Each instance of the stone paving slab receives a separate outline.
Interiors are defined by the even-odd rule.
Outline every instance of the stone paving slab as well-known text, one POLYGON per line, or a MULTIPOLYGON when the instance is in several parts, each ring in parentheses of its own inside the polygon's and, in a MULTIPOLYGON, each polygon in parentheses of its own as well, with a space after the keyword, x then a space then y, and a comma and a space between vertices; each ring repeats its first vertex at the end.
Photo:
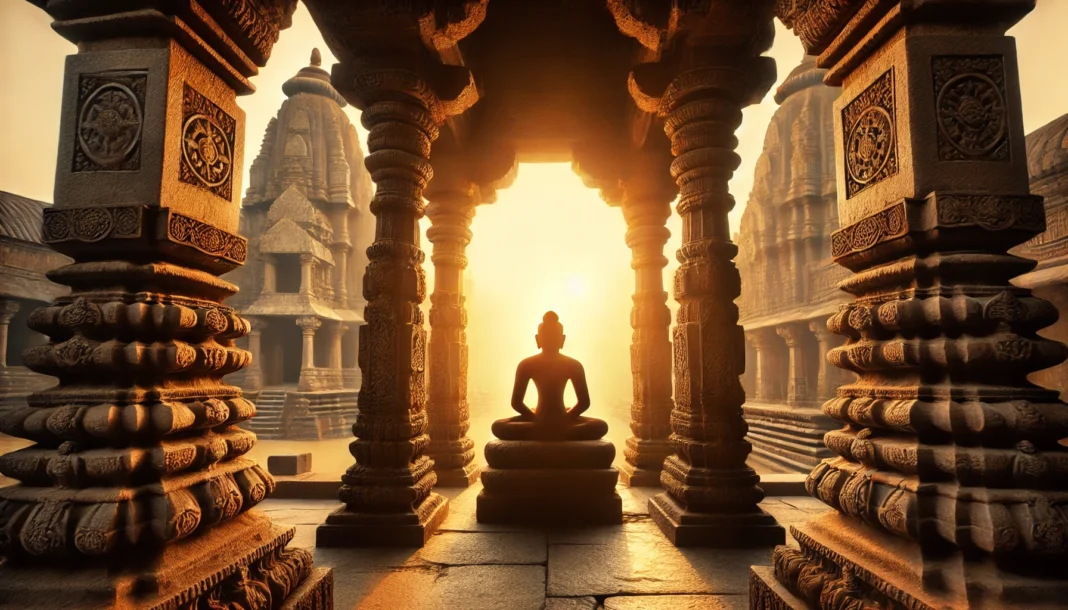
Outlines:
POLYGON ((427 566, 356 573, 335 570, 335 608, 365 610, 541 610, 545 602, 545 566, 525 566, 495 565, 491 566, 427 566))
POLYGON ((744 595, 664 595, 660 596, 620 596, 606 598, 603 610, 748 610, 748 597, 744 595))
MULTIPOLYGON (((485 526, 475 521, 475 501, 481 487, 439 490, 451 500, 450 514, 443 527, 423 548, 315 548, 315 565, 335 568, 336 608, 387 608, 391 610, 456 609, 637 610, 721 610, 747 607, 749 565, 770 565, 771 548, 731 550, 693 548, 679 549, 669 543, 647 514, 647 500, 660 490, 618 488, 624 503, 624 524, 617 526, 569 529, 542 529, 513 526, 485 526)), ((316 527, 339 505, 335 500, 268 499, 258 507, 278 522, 297 526, 293 547, 314 547, 316 527)), ((785 527, 802 524, 828 507, 809 497, 768 498, 761 505, 785 527)), ((788 535, 788 544, 797 545, 788 535)))

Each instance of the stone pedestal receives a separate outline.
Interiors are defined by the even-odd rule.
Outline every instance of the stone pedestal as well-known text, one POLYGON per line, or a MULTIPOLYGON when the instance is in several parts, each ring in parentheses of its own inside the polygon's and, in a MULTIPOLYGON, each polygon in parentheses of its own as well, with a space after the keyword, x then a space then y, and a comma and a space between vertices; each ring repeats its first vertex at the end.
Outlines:
MULTIPOLYGON (((677 40, 673 51, 655 63, 640 64, 630 73, 630 90, 639 108, 662 117, 675 159, 670 168, 680 190, 678 211, 682 219, 682 246, 677 255, 681 264, 674 281, 674 294, 680 305, 674 335, 675 407, 671 414, 671 441, 676 453, 665 460, 660 481, 667 492, 650 500, 650 514, 669 540, 678 545, 743 546, 770 545, 784 541, 784 530, 757 505, 763 498, 758 475, 745 464, 752 447, 745 439, 747 429, 741 410, 745 398, 739 379, 745 368, 744 337, 734 302, 740 291, 739 275, 732 261, 738 250, 731 242, 727 216, 734 203, 727 186, 737 162, 735 130, 741 122, 741 108, 760 100, 774 80, 774 61, 758 56, 771 45, 771 3, 756 2, 744 4, 724 3, 692 8, 692 19, 714 32, 723 23, 730 23, 734 35, 725 40, 710 36, 726 47, 702 47, 707 38, 697 35, 677 40)), ((657 52, 670 38, 671 31, 638 39, 657 52)), ((625 32, 635 28, 619 15, 615 18, 625 32)), ((613 2, 613 11, 626 11, 625 3, 613 2)), ((647 13, 629 14, 635 20, 649 19, 647 13)))
POLYGON ((477 520, 481 523, 502 523, 522 525, 537 524, 558 527, 622 524, 622 501, 615 488, 619 474, 612 466, 616 448, 605 440, 582 441, 549 441, 493 440, 488 443, 485 451, 488 467, 482 473, 483 490, 477 498, 477 520))
POLYGON ((57 19, 52 28, 79 45, 66 64, 55 206, 45 211, 42 241, 74 260, 49 275, 72 292, 31 313, 29 327, 51 338, 49 344, 27 350, 24 361, 33 370, 58 377, 58 386, 30 395, 27 406, 3 411, 0 432, 33 441, 35 445, 0 456, 0 473, 21 483, 0 489, 0 605, 41 608, 70 607, 331 607, 329 571, 313 571, 310 551, 284 548, 295 532, 250 509, 272 492, 275 481, 246 455, 256 437, 236 426, 255 415, 255 406, 221 378, 249 364, 249 353, 234 346, 250 325, 222 302, 237 290, 218 276, 244 263, 248 244, 237 234, 244 119, 234 94, 252 92, 247 79, 263 64, 294 3, 261 1, 256 27, 217 4, 203 6, 131 2, 118 14, 96 2, 39 2, 57 19))
POLYGON ((818 464, 806 481, 808 492, 836 510, 791 531, 802 549, 776 548, 774 578, 791 594, 779 596, 765 573, 754 575, 753 608, 809 607, 1002 608, 1055 608, 1068 597, 1068 579, 1063 567, 1068 557, 1068 479, 1064 471, 1068 449, 1058 442, 1068 435, 1066 408, 1055 392, 1029 384, 1026 375, 1065 360, 1068 348, 1036 334, 1057 319, 1056 308, 1009 281, 1035 265, 1007 251, 1045 229, 1042 198, 1030 195, 1014 42, 1003 33, 1034 6, 1033 1, 928 3, 921 7, 908 2, 780 4, 782 22, 794 29, 827 70, 827 83, 843 85, 835 106, 840 230, 832 235, 832 257, 855 274, 839 285, 857 298, 829 320, 829 329, 847 340, 828 355, 835 365, 858 373, 858 382, 841 387, 822 411, 844 425, 824 438, 836 457, 818 464))

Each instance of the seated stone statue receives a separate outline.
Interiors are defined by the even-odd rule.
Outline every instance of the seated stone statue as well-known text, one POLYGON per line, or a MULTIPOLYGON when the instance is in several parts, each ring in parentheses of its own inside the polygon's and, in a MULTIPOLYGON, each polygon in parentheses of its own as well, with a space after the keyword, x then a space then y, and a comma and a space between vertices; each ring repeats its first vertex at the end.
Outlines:
POLYGON ((578 361, 560 353, 566 338, 556 312, 546 312, 535 338, 541 353, 521 361, 517 368, 511 403, 512 408, 518 412, 518 416, 493 422, 492 429, 493 435, 502 440, 598 440, 608 432, 607 422, 581 416, 591 405, 583 367, 578 361), (534 412, 523 402, 527 386, 532 379, 538 392, 538 403, 534 412), (578 401, 569 411, 564 404, 564 394, 568 380, 573 384, 578 401))
POLYGON ((521 362, 517 369, 512 406, 520 415, 494 422, 491 430, 498 439, 489 442, 484 449, 488 465, 482 472, 483 489, 477 499, 477 520, 484 523, 544 524, 562 526, 586 524, 617 524, 622 522, 622 502, 615 488, 619 474, 612 466, 615 454, 614 446, 602 438, 609 428, 604 421, 582 416, 591 404, 582 364, 560 353, 565 337, 557 314, 547 312, 535 338, 542 352, 521 362), (533 411, 524 404, 523 397, 530 381, 534 382, 538 392, 538 405, 533 411), (569 410, 565 408, 563 394, 569 380, 574 386, 579 402, 569 410))

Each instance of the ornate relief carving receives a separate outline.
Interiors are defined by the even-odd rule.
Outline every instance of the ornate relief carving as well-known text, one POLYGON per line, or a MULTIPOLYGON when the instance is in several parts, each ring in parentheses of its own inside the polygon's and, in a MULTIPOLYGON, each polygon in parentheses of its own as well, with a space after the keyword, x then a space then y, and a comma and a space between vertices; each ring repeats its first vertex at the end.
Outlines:
POLYGON ((863 0, 776 0, 775 14, 787 28, 793 30, 803 43, 808 54, 818 54, 833 38, 852 15, 864 4, 863 0))
POLYGON ((245 238, 222 230, 212 225, 207 224, 168 209, 169 217, 167 224, 167 238, 173 242, 193 247, 207 254, 241 264, 245 262, 247 255, 247 242, 245 238))
POLYGON ((136 171, 140 169, 140 161, 147 72, 108 72, 81 75, 79 80, 77 125, 72 172, 111 171, 136 171))
POLYGON ((136 238, 141 236, 143 208, 139 206, 124 206, 122 207, 95 207, 68 209, 46 209, 44 212, 42 232, 44 244, 66 241, 96 242, 108 238, 136 238))
POLYGON ((1005 98, 1005 73, 1002 56, 936 56, 931 59, 935 93, 938 130, 938 152, 940 160, 971 160, 1008 161, 1010 157, 1010 145, 1008 135, 1008 110, 1005 98))
POLYGON ((901 202, 833 233, 831 238, 832 252, 832 257, 838 258, 847 254, 868 250, 880 243, 892 240, 905 235, 908 231, 908 224, 905 209, 905 203, 901 202))
POLYGON ((882 75, 843 109, 842 113, 844 138, 846 185, 846 198, 851 198, 870 186, 898 173, 896 108, 894 70, 892 69, 882 75))
POLYGON ((180 172, 180 180, 207 190, 224 199, 230 200, 232 193, 233 153, 235 144, 236 120, 186 83, 184 87, 180 172))
POLYGON ((975 226, 991 231, 995 231, 1011 229, 1040 232, 1045 230, 1045 213, 1042 196, 1003 196, 979 194, 937 193, 935 197, 939 225, 949 227, 975 226))
POLYGON ((248 0, 220 0, 216 2, 229 19, 238 26, 264 60, 270 57, 271 51, 279 36, 280 29, 288 25, 288 17, 295 9, 296 0, 283 0, 279 2, 267 2, 265 7, 263 1, 248 0))

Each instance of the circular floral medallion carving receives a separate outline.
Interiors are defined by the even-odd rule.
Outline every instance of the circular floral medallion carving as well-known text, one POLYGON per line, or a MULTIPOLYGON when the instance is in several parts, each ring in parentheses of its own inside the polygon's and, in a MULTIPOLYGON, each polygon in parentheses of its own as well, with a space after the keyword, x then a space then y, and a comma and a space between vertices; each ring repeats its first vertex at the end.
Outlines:
POLYGON ((860 221, 855 227, 852 237, 851 245, 854 250, 864 250, 876 244, 881 236, 882 232, 879 221, 876 217, 869 216, 860 221))
POLYGON ((893 141, 893 122, 889 113, 881 107, 873 106, 865 110, 858 118, 850 130, 847 140, 846 159, 846 166, 851 177, 859 184, 866 184, 876 178, 885 167, 890 158, 893 141))
POLYGON ((137 210, 132 208, 118 208, 114 210, 114 222, 116 235, 127 236, 136 235, 139 231, 139 222, 140 218, 137 210))
POLYGON ((994 150, 1002 141, 1006 133, 1006 106, 1002 95, 996 83, 985 75, 977 73, 960 74, 949 80, 939 92, 937 103, 939 128, 953 147, 968 156, 981 156, 994 150))
POLYGON ((224 130, 205 114, 194 114, 187 119, 183 127, 183 157, 196 177, 208 187, 216 187, 224 184, 231 174, 232 162, 231 151, 224 130))
POLYGON ((78 124, 78 142, 85 155, 94 162, 102 166, 115 165, 127 157, 136 147, 140 139, 143 121, 142 112, 136 96, 130 88, 118 83, 108 83, 98 88, 90 94, 81 108, 78 124))
POLYGON ((88 208, 75 212, 70 227, 72 235, 79 240, 87 242, 96 242, 106 237, 111 233, 113 226, 113 219, 109 212, 100 208, 88 208))
POLYGON ((43 236, 46 241, 59 241, 69 239, 71 234, 70 226, 68 222, 66 213, 62 212, 44 213, 43 224, 43 236))

